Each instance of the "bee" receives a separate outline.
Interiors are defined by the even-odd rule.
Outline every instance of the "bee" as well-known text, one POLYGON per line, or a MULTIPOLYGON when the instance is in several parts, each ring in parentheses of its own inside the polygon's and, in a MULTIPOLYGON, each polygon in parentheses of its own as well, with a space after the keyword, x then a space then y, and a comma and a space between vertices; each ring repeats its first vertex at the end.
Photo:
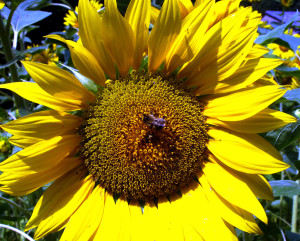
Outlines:
POLYGON ((163 118, 159 118, 154 116, 152 112, 149 113, 151 114, 144 115, 143 120, 143 122, 150 126, 151 128, 155 128, 156 130, 160 130, 166 126, 166 120, 163 118))

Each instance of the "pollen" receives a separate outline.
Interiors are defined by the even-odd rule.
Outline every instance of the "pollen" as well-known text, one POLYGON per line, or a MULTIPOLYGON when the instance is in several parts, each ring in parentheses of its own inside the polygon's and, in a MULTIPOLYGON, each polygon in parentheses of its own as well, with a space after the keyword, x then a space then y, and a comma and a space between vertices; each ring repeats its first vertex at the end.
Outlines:
POLYGON ((108 82, 106 87, 98 95, 96 100, 83 115, 84 122, 80 130, 82 141, 80 153, 89 172, 99 184, 107 190, 128 199, 144 200, 157 198, 175 193, 194 179, 195 175, 201 168, 201 163, 205 160, 206 146, 208 140, 207 127, 203 113, 203 106, 191 93, 190 89, 184 86, 184 82, 173 77, 165 78, 159 75, 133 71, 128 77, 108 82))

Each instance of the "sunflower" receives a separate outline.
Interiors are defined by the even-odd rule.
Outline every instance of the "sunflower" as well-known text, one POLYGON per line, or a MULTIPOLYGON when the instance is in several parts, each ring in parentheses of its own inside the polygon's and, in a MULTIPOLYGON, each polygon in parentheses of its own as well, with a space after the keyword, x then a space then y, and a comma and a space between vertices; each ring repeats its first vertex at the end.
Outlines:
POLYGON ((281 4, 285 7, 291 7, 289 6, 293 5, 293 0, 281 0, 281 4))
POLYGON ((2 1, 4 0, 0 0, 0 9, 2 9, 5 5, 6 4, 2 1))
MULTIPOLYGON (((298 67, 300 66, 299 62, 300 63, 298 58, 295 57, 297 57, 294 52, 286 47, 275 43, 272 43, 267 45, 267 47, 272 50, 273 50, 272 54, 273 54, 280 57, 281 59, 285 60, 285 64, 292 67, 298 67), (298 64, 298 66, 296 65, 298 64)), ((293 30, 292 28, 290 29, 285 31, 284 33, 292 36, 296 38, 300 38, 300 35, 298 34, 293 34, 293 30)), ((299 54, 300 46, 298 46, 297 50, 297 54, 299 54)))
MULTIPOLYGON (((300 61, 299 57, 300 53, 300 46, 298 46, 296 53, 289 49, 284 46, 275 43, 271 43, 266 46, 274 52, 271 53, 279 57, 284 60, 283 64, 289 67, 296 68, 300 69, 300 61)), ((287 76, 282 79, 281 83, 287 87, 289 89, 295 89, 300 87, 300 82, 298 78, 291 76, 287 76)), ((294 36, 292 37, 300 38, 300 34, 293 34, 293 29, 290 29, 284 32, 287 34, 294 36)))
POLYGON ((178 0, 166 0, 160 11, 150 34, 148 30, 151 10, 150 0, 131 0, 124 18, 119 12, 115 0, 105 0, 105 12, 101 18, 88 0, 79 0, 79 34, 83 45, 57 36, 48 36, 67 44, 74 64, 81 74, 94 81, 98 88, 95 94, 90 86, 86 88, 70 73, 57 67, 33 62, 22 62, 35 82, 10 83, 0 86, 16 93, 33 102, 41 104, 52 109, 35 113, 3 125, 2 128, 13 135, 10 139, 12 144, 25 148, 1 163, 0 190, 15 196, 26 195, 48 183, 52 182, 38 202, 25 230, 36 228, 35 239, 66 228, 60 240, 237 240, 234 227, 250 233, 262 233, 253 216, 267 224, 267 216, 257 197, 269 200, 273 199, 271 187, 262 175, 282 171, 288 167, 274 147, 257 134, 281 127, 296 120, 287 114, 267 108, 287 91, 279 85, 251 86, 270 70, 281 64, 280 60, 261 58, 265 50, 254 43, 259 18, 252 14, 251 8, 239 8, 239 1, 196 1, 195 5, 187 1, 180 1, 189 6, 187 15, 182 14, 178 0))
MULTIPOLYGON (((55 52, 56 50, 56 44, 53 44, 53 45, 42 51, 37 53, 31 54, 30 53, 26 54, 25 60, 30 61, 38 62, 55 66, 57 64, 55 63, 59 61, 59 58, 55 52)), ((30 49, 34 47, 39 47, 39 45, 34 45, 32 46, 27 46, 27 49, 30 49)))
MULTIPOLYGON (((75 11, 69 10, 64 19, 65 20, 64 25, 69 26, 69 25, 73 27, 74 28, 78 28, 78 16, 77 18, 78 12, 78 6, 76 6, 75 11)), ((90 0, 91 5, 98 11, 103 7, 103 4, 100 3, 96 0, 90 0)))

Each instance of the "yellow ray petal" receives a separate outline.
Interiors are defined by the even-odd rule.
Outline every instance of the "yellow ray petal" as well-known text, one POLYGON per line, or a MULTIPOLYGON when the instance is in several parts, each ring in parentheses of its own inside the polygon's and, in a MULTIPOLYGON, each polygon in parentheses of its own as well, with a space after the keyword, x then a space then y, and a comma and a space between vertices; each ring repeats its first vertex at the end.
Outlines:
POLYGON ((144 221, 142 230, 148 238, 147 240, 171 241, 176 240, 184 240, 182 229, 182 220, 179 219, 180 214, 174 210, 171 203, 164 196, 157 201, 157 206, 153 204, 149 204, 149 203, 145 205, 144 210, 142 217, 143 221, 144 221))
POLYGON ((133 60, 134 49, 135 45, 135 40, 133 32, 131 27, 128 22, 118 11, 117 6, 116 0, 105 0, 105 11, 103 15, 101 27, 103 30, 103 34, 102 36, 103 42, 107 51, 116 64, 122 76, 127 76, 128 72, 133 60))
MULTIPOLYGON (((215 4, 214 9, 214 16, 211 20, 210 26, 212 26, 225 18, 230 15, 238 11, 241 0, 222 0, 224 1, 219 1, 215 4)), ((195 6, 198 4, 196 1, 195 6)), ((203 0, 202 1, 203 3, 203 0)))
POLYGON ((202 101, 208 101, 204 111, 204 115, 224 121, 234 121, 243 120, 250 117, 263 110, 276 100, 283 96, 287 89, 283 89, 278 86, 265 86, 259 87, 247 88, 226 94, 214 95, 203 98, 202 101))
POLYGON ((166 198, 160 198, 157 203, 157 207, 154 203, 146 203, 143 209, 143 213, 142 213, 140 205, 137 201, 131 201, 129 207, 130 211, 131 235, 131 241, 139 241, 143 236, 143 241, 151 241, 155 240, 160 241, 165 241, 184 240, 182 229, 182 220, 178 217, 181 217, 180 213, 174 210, 172 206, 166 198))
POLYGON ((147 226, 145 220, 146 218, 144 214, 142 214, 142 210, 138 201, 136 200, 131 200, 129 207, 130 213, 130 223, 131 241, 140 241, 141 237, 143 237, 144 241, 150 241, 154 240, 154 237, 151 237, 151 233, 149 236, 148 234, 149 230, 153 230, 148 227, 147 226))
POLYGON ((237 69, 233 74, 226 79, 219 81, 219 78, 211 79, 202 78, 200 75, 198 76, 200 84, 194 92, 197 96, 218 93, 224 93, 244 88, 253 83, 263 76, 269 71, 273 69, 282 64, 281 60, 270 59, 264 58, 254 59, 249 60, 244 64, 237 69))
POLYGON ((65 226, 71 216, 80 206, 88 197, 91 193, 94 186, 94 182, 91 176, 84 177, 84 173, 77 170, 72 170, 52 183, 51 185, 45 192, 36 205, 32 215, 26 226, 25 230, 28 230, 34 227, 38 226, 34 236, 35 239, 39 239, 52 232, 56 232, 65 226))
POLYGON ((42 141, 35 144, 25 149, 18 152, 10 157, 4 161, 0 163, 0 171, 19 175, 24 175, 32 173, 42 172, 57 165, 62 159, 68 155, 72 155, 77 148, 81 138, 77 135, 69 135, 67 136, 58 136, 51 139, 42 141))
POLYGON ((183 240, 185 239, 184 234, 182 231, 182 220, 178 217, 182 216, 176 212, 172 206, 173 204, 168 201, 166 197, 159 198, 157 211, 157 215, 155 212, 152 212, 153 208, 153 206, 151 211, 152 217, 147 216, 150 222, 152 222, 156 219, 156 215, 160 221, 156 223, 155 231, 156 229, 157 231, 157 236, 160 237, 160 240, 170 240, 170 241, 178 239, 179 240, 183 240))
POLYGON ((259 198, 265 199, 268 200, 274 200, 272 188, 271 187, 267 180, 261 175, 245 174, 244 173, 239 175, 240 179, 247 183, 247 184, 254 194, 256 196, 259 198))
POLYGON ((130 215, 127 201, 125 201, 120 199, 115 202, 115 201, 112 195, 107 195, 105 203, 104 211, 100 226, 99 227, 95 236, 94 240, 100 241, 115 240, 130 240, 129 225, 129 219, 130 215), (111 227, 114 227, 115 231, 111 232, 111 227))
MULTIPOLYGON (((261 175, 255 174, 249 174, 241 172, 235 171, 234 169, 230 169, 230 172, 237 176, 241 181, 245 182, 254 194, 256 197, 268 200, 273 200, 273 192, 271 187, 267 180, 261 175)), ((217 157, 211 154, 210 154, 208 159, 212 162, 217 164, 229 170, 228 166, 224 165, 217 157)))
POLYGON ((66 158, 62 160, 62 161, 52 168, 48 168, 46 171, 37 173, 29 173, 18 175, 4 172, 0 177, 0 184, 4 184, 0 188, 0 190, 13 196, 22 196, 26 195, 47 184, 69 171, 82 164, 82 160, 78 158, 66 158))
POLYGON ((236 176, 227 169, 223 168, 220 165, 209 162, 204 164, 203 169, 202 169, 208 181, 214 190, 227 201, 253 214, 262 221, 267 224, 267 217, 263 208, 257 199, 247 185, 247 184, 242 181, 236 176))
POLYGON ((26 138, 18 136, 13 136, 9 138, 9 142, 14 145, 22 148, 25 148, 37 143, 40 141, 41 141, 41 139, 33 138, 26 138))
POLYGON ((182 193, 182 197, 176 200, 171 196, 171 207, 173 208, 173 212, 177 213, 184 227, 184 230, 190 226, 197 232, 192 235, 198 235, 192 237, 191 236, 192 240, 200 240, 199 235, 204 240, 237 240, 237 239, 228 228, 225 224, 220 215, 215 208, 208 201, 204 194, 202 187, 197 182, 192 182, 189 187, 185 187, 181 189, 182 193), (194 208, 196 207, 202 207, 200 208, 194 208))
POLYGON ((116 73, 115 66, 111 58, 107 52, 104 45, 103 40, 103 29, 101 29, 101 23, 102 21, 100 16, 88 0, 79 0, 78 9, 78 13, 79 35, 84 47, 86 47, 96 58, 99 64, 105 73, 112 79, 116 79, 116 73))
POLYGON ((199 175, 198 177, 201 184, 203 188, 205 195, 208 199, 211 204, 215 207, 217 211, 221 216, 221 217, 232 225, 246 232, 251 233, 257 233, 262 234, 262 232, 256 223, 252 214, 232 204, 223 198, 217 193, 215 191, 210 184, 209 184, 205 175, 199 175))
POLYGON ((159 14, 160 10, 155 7, 151 6, 151 10, 150 23, 153 25, 155 25, 156 22, 159 14))
POLYGON ((61 238, 61 240, 90 240, 95 234, 100 224, 102 219, 105 206, 105 202, 107 194, 104 189, 97 185, 90 196, 83 203, 78 209, 71 217, 61 238))
POLYGON ((195 54, 199 51, 199 39, 204 35, 206 30, 207 30, 210 19, 210 15, 212 11, 209 12, 214 2, 213 0, 208 0, 204 3, 201 6, 195 9, 183 20, 180 34, 179 34, 166 57, 164 68, 167 73, 170 73, 183 64, 193 58, 195 54))
POLYGON ((207 123, 213 125, 217 126, 221 126, 234 131, 245 133, 260 133, 267 132, 272 130, 277 129, 289 123, 295 122, 298 120, 292 116, 282 112, 270 109, 264 109, 253 116, 242 121, 221 121, 217 119, 207 118, 207 123))
MULTIPOLYGON (((224 49, 231 47, 233 50, 237 46, 243 46, 238 44, 242 42, 248 36, 244 33, 245 28, 241 28, 241 23, 247 16, 247 11, 243 10, 232 16, 226 18, 219 22, 207 31, 199 43, 198 42, 197 52, 194 53, 195 56, 188 62, 183 65, 178 74, 179 78, 183 78, 187 77, 190 78, 197 74, 201 70, 211 65, 208 63, 215 63, 217 59, 221 59, 222 56, 229 52, 224 49), (219 48, 223 48, 220 53, 219 48), (235 43, 236 40, 239 40, 239 42, 235 43), (205 59, 205 61, 202 60, 205 59)), ((249 28, 246 30, 251 32, 254 28, 249 28)))
POLYGON ((200 5, 206 1, 207 0, 196 0, 194 4, 194 8, 198 7, 200 5))
MULTIPOLYGON (((253 59, 258 58, 269 52, 269 49, 265 47, 258 44, 254 44, 254 45, 250 50, 246 58, 249 59, 253 59)), ((273 60, 275 60, 274 58, 273 60)))
POLYGON ((167 54, 175 39, 180 32, 181 25, 181 21, 180 10, 178 4, 178 0, 166 0, 163 5, 161 9, 157 20, 154 27, 151 32, 149 39, 148 46, 148 57, 149 55, 148 70, 151 72, 155 72, 163 62, 167 54))
POLYGON ((205 240, 192 225, 188 224, 184 224, 182 228, 182 232, 184 237, 182 240, 190 240, 205 241, 205 240))
POLYGON ((22 61, 23 65, 35 82, 45 91, 54 97, 57 98, 80 100, 83 102, 87 102, 87 101, 91 102, 95 100, 95 96, 90 92, 70 73, 55 66, 51 66, 46 64, 38 63, 30 61, 22 61))
POLYGON ((238 171, 247 173, 252 174, 270 174, 281 171, 289 167, 286 163, 282 162, 282 157, 274 147, 260 136, 256 134, 244 134, 222 129, 211 128, 207 133, 215 140, 210 140, 208 144, 208 149, 222 162, 226 165, 238 171))
POLYGON ((104 74, 103 71, 98 63, 97 59, 94 56, 88 49, 77 43, 70 40, 66 40, 58 35, 48 35, 44 37, 55 39, 59 41, 64 42, 68 47, 70 51, 72 60, 74 64, 75 67, 79 70, 81 74, 87 77, 92 80, 97 84, 104 87, 106 79, 104 74))
POLYGON ((149 29, 151 9, 151 4, 150 0, 145 0, 141 1, 137 0, 132 0, 129 5, 126 11, 125 17, 128 22, 131 26, 135 37, 135 44, 136 42, 135 49, 133 59, 132 67, 137 70, 141 67, 140 66, 143 54, 146 48, 148 43, 149 29))
POLYGON ((56 98, 44 91, 38 84, 29 82, 14 82, 16 83, 2 84, 0 87, 1 88, 7 89, 12 91, 24 98, 30 101, 46 106, 59 111, 70 111, 83 109, 87 107, 87 104, 78 99, 77 100, 69 99, 56 98))
POLYGON ((215 55, 210 57, 207 56, 206 61, 202 61, 198 66, 198 72, 193 75, 189 78, 187 83, 191 86, 198 86, 208 81, 215 83, 219 81, 223 81, 235 73, 242 63, 243 62, 253 43, 254 39, 253 35, 254 35, 256 29, 250 28, 243 32, 231 43, 226 44, 219 46, 217 54, 215 52, 215 55))
POLYGON ((179 0, 178 2, 179 4, 181 16, 182 19, 186 17, 193 9, 194 7, 192 2, 190 1, 192 0, 179 0))
POLYGON ((82 121, 80 117, 66 113, 52 110, 43 111, 32 114, 18 119, 5 124, 0 126, 5 130, 13 135, 16 135, 22 137, 29 138, 48 139, 53 137, 58 136, 67 131, 74 130, 79 127, 82 121))

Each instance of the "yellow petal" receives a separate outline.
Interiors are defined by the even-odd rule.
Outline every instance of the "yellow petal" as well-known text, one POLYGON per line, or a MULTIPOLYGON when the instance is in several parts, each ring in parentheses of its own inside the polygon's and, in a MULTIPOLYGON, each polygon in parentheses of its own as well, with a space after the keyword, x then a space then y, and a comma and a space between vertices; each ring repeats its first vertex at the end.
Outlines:
POLYGON ((116 64, 122 76, 127 76, 128 72, 133 60, 135 41, 134 35, 131 27, 128 22, 118 11, 117 6, 116 0, 105 0, 105 13, 104 11, 101 27, 103 31, 102 39, 106 49, 109 54, 116 64))
POLYGON ((278 86, 265 86, 259 87, 247 88, 226 94, 214 95, 203 98, 202 101, 207 101, 204 112, 204 115, 224 121, 234 121, 243 120, 252 116, 265 109, 272 103, 284 95, 287 89, 283 89, 278 86))
MULTIPOLYGON (((246 183, 256 197, 268 200, 273 200, 273 192, 271 187, 267 180, 261 175, 257 174, 249 174, 242 172, 235 171, 234 169, 230 169, 231 174, 232 173, 233 173, 240 178, 239 179, 246 183)), ((214 155, 210 154, 208 158, 210 161, 228 169, 229 169, 228 166, 226 166, 217 158, 214 155)))
POLYGON ((230 167, 238 171, 247 173, 252 174, 270 174, 281 171, 289 167, 286 163, 282 162, 282 157, 274 147, 260 136, 256 134, 244 134, 222 129, 211 128, 207 133, 215 140, 210 140, 208 144, 208 148, 221 162, 230 167))
POLYGON ((104 73, 99 64, 94 56, 88 49, 77 43, 70 40, 66 40, 58 35, 48 35, 44 37, 55 39, 64 42, 68 47, 70 51, 72 60, 74 64, 75 67, 79 70, 81 74, 87 77, 92 80, 97 84, 104 87, 106 79, 104 73))
POLYGON ((232 225, 246 232, 251 233, 257 233, 262 234, 262 232, 256 223, 252 214, 232 204, 225 199, 217 193, 215 191, 209 183, 205 175, 199 175, 198 177, 201 184, 203 188, 205 195, 210 203, 215 207, 217 211, 221 216, 221 217, 232 225))
MULTIPOLYGON (((153 228, 156 232, 156 237, 160 237, 158 239, 163 241, 164 240, 168 240, 172 241, 177 239, 179 240, 183 240, 185 239, 184 234, 182 231, 182 221, 179 217, 183 216, 177 213, 174 209, 173 204, 169 202, 167 198, 163 197, 161 197, 158 201, 158 208, 154 207, 147 207, 148 209, 148 220, 150 223, 158 217, 158 220, 153 228)), ((197 236, 200 237, 199 233, 197 236)), ((147 211, 146 209, 145 213, 145 215, 147 211)), ((150 232, 154 232, 152 231, 150 230, 150 232)))
POLYGON ((141 67, 140 66, 143 54, 147 46, 148 42, 149 30, 150 18, 151 8, 151 4, 150 0, 145 0, 141 1, 137 0, 134 0, 130 1, 129 5, 126 11, 125 17, 128 22, 131 26, 135 37, 135 42, 136 44, 133 59, 132 67, 137 70, 141 67))
POLYGON ((26 138, 18 136, 13 136, 9 138, 9 142, 14 145, 22 148, 25 148, 37 143, 40 141, 41 141, 41 139, 33 138, 26 138))
POLYGON ((200 5, 206 1, 207 0, 196 0, 194 4, 194 8, 198 7, 200 5))
POLYGON ((130 216, 128 204, 126 200, 118 199, 116 203, 112 195, 107 195, 105 203, 104 211, 100 226, 99 227, 95 236, 94 240, 100 241, 115 240, 130 240, 129 226, 130 226, 129 220, 130 216), (114 232, 110 232, 112 227, 114 227, 114 232))
POLYGON ((295 122, 298 120, 292 116, 282 112, 270 109, 264 109, 253 116, 249 118, 245 119, 241 121, 221 121, 217 119, 211 118, 207 118, 207 123, 213 125, 217 126, 221 126, 234 131, 245 133, 261 133, 270 131, 284 126, 289 123, 295 122))
MULTIPOLYGON (((243 38, 245 35, 243 30, 240 26, 242 21, 247 17, 247 12, 244 10, 232 16, 226 18, 219 22, 207 31, 198 44, 197 48, 193 58, 188 62, 183 65, 178 74, 179 78, 192 77, 205 67, 209 67, 208 63, 212 63, 216 62, 216 59, 220 59, 226 52, 224 53, 225 49, 230 47, 234 49, 234 41, 238 38, 240 43, 243 39, 238 34, 243 33, 243 38), (222 47, 222 52, 218 52, 220 47, 222 47), (205 59, 205 61, 202 60, 205 59)), ((252 29, 247 29, 248 32, 252 29)), ((202 4, 199 6, 201 9, 202 4)))
POLYGON ((18 175, 41 172, 53 167, 57 165, 62 159, 68 155, 74 154, 80 141, 80 137, 77 135, 70 135, 68 136, 58 136, 53 138, 49 140, 45 140, 37 143, 23 150, 22 150, 11 156, 4 161, 0 163, 0 171, 18 175))
POLYGON ((251 174, 246 174, 244 173, 239 175, 240 179, 247 183, 247 184, 254 194, 256 196, 259 198, 265 199, 268 200, 274 200, 272 188, 271 187, 267 180, 261 175, 251 174))
MULTIPOLYGON (((142 222, 140 229, 141 228, 140 232, 143 233, 146 238, 145 240, 150 241, 152 240, 163 241, 184 240, 182 229, 182 220, 179 219, 180 213, 179 213, 173 209, 173 204, 168 201, 164 196, 158 200, 156 205, 153 203, 149 203, 145 204, 143 211, 143 215, 139 218, 142 222)), ((135 240, 141 240, 134 234, 135 240)), ((132 229, 132 233, 134 233, 136 229, 132 229)))
POLYGON ((107 194, 104 189, 97 185, 90 196, 83 203, 78 209, 71 217, 61 238, 61 240, 90 240, 95 234, 100 224, 102 219, 105 206, 105 202, 107 194))
POLYGON ((101 23, 102 21, 100 16, 88 0, 79 0, 78 9, 78 17, 79 31, 79 35, 84 47, 88 49, 96 58, 99 64, 105 73, 112 79, 116 79, 116 73, 115 66, 111 58, 107 52, 104 45, 103 40, 103 29, 101 29, 101 23))
MULTIPOLYGON (((250 50, 246 58, 249 59, 253 59, 258 58, 269 52, 269 49, 265 47, 258 44, 254 44, 254 45, 250 50)), ((273 60, 275 60, 274 58, 273 60)))
MULTIPOLYGON (((216 3, 214 7, 214 16, 211 20, 210 26, 212 26, 220 21, 221 21, 228 16, 238 11, 241 0, 224 0, 216 2, 216 3)), ((195 6, 198 4, 196 0, 195 6)), ((203 3, 203 0, 200 0, 200 2, 202 1, 203 3)))
POLYGON ((209 0, 194 10, 183 20, 180 34, 179 34, 166 57, 165 65, 164 68, 167 73, 170 73, 183 64, 193 58, 195 54, 199 51, 199 41, 205 33, 208 27, 209 20, 210 15, 212 11, 209 12, 214 2, 215 1, 209 0))
POLYGON ((53 96, 44 91, 38 84, 29 82, 14 82, 16 83, 2 84, 0 87, 1 88, 7 89, 12 91, 24 98, 30 101, 46 106, 59 111, 70 111, 83 109, 87 107, 86 103, 78 99, 77 100, 69 99, 56 98, 53 96))
POLYGON ((237 240, 236 236, 232 234, 231 230, 226 226, 220 215, 215 208, 215 207, 210 204, 204 194, 202 186, 195 182, 192 182, 189 187, 185 187, 181 189, 182 197, 174 200, 173 195, 171 198, 171 207, 173 207, 173 210, 180 219, 183 226, 183 230, 189 230, 190 227, 197 232, 192 234, 192 236, 188 233, 184 233, 184 236, 190 237, 190 240, 201 240, 199 236, 204 240, 237 240))
POLYGON ((205 61, 200 62, 198 66, 198 72, 190 76, 187 83, 191 86, 195 86, 198 87, 203 82, 211 81, 214 83, 218 81, 222 81, 226 79, 236 72, 244 60, 250 49, 253 43, 254 39, 255 28, 250 28, 240 33, 240 34, 233 42, 219 46, 217 54, 215 53, 213 57, 210 52, 208 56, 204 57, 205 61))
POLYGON ((150 34, 148 46, 148 55, 149 59, 148 66, 148 70, 151 72, 155 72, 160 66, 164 60, 167 54, 175 39, 180 32, 181 25, 181 21, 180 10, 178 4, 178 0, 166 0, 163 5, 155 25, 150 34))
POLYGON ((74 130, 79 127, 82 121, 80 117, 66 113, 52 110, 47 110, 49 111, 45 111, 37 112, 32 114, 18 119, 5 124, 0 126, 5 130, 13 135, 16 135, 22 137, 28 138, 49 139, 53 137, 58 136, 67 131, 74 130))
POLYGON ((181 16, 182 19, 186 17, 193 9, 194 7, 192 2, 190 1, 192 0, 179 0, 178 2, 179 4, 181 16))
POLYGON ((69 171, 77 167, 82 164, 82 160, 78 158, 65 158, 59 163, 57 165, 42 172, 34 173, 19 174, 3 173, 0 177, 0 184, 4 184, 0 188, 0 190, 11 195, 16 196, 22 196, 26 195, 47 184, 69 171))
POLYGON ((6 4, 2 1, 4 0, 0 0, 0 9, 2 9, 5 5, 6 4))
POLYGON ((155 25, 156 22, 159 14, 160 10, 152 6, 151 7, 151 14, 150 21, 152 25, 155 25))
POLYGON ((95 96, 90 92, 70 73, 55 66, 51 66, 46 64, 38 63, 30 61, 22 61, 23 65, 35 82, 45 91, 51 95, 56 98, 69 99, 76 100, 80 100, 83 102, 87 102, 87 101, 91 102, 95 100, 95 96))
POLYGON ((208 79, 210 80, 205 79, 204 81, 201 80, 200 84, 194 92, 198 96, 202 95, 206 95, 216 93, 224 93, 244 88, 253 83, 263 76, 269 71, 273 69, 282 64, 281 60, 270 59, 266 58, 261 58, 259 59, 253 59, 249 60, 244 64, 237 69, 233 74, 224 80, 220 81, 219 77, 214 79, 208 79))
POLYGON ((247 185, 247 184, 240 180, 238 176, 236 176, 227 169, 223 168, 219 165, 211 162, 206 162, 202 169, 208 181, 214 190, 227 201, 253 214, 262 221, 267 224, 267 217, 263 208, 257 199, 247 185))
POLYGON ((28 230, 37 226, 38 226, 34 236, 35 239, 38 239, 52 232, 56 232, 65 226, 71 216, 80 206, 88 197, 91 193, 94 186, 94 182, 91 176, 84 177, 84 173, 77 170, 72 170, 74 171, 69 172, 52 183, 51 185, 45 192, 36 205, 36 206, 30 219, 27 224, 25 229, 28 230))
POLYGON ((130 213, 130 223, 131 241, 140 241, 141 237, 143 237, 143 241, 151 241, 155 239, 150 235, 154 232, 149 232, 150 228, 146 226, 145 217, 145 216, 142 212, 142 210, 138 201, 136 200, 131 200, 130 203, 129 207, 130 213), (149 236, 148 232, 151 233, 149 236))

